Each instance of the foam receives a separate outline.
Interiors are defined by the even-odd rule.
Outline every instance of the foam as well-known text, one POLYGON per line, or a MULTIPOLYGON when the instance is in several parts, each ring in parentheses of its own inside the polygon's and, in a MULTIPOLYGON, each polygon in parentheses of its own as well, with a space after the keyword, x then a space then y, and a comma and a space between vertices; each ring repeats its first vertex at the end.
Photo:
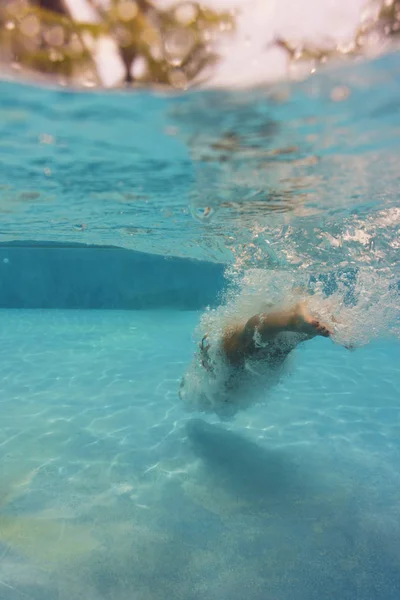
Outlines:
POLYGON ((183 380, 181 388, 181 397, 190 409, 215 413, 223 419, 233 417, 238 411, 246 409, 254 404, 267 401, 271 388, 292 371, 294 350, 281 369, 263 369, 262 365, 246 362, 246 374, 238 373, 236 378, 234 370, 227 363, 220 345, 224 331, 229 327, 244 323, 255 314, 286 308, 298 302, 306 302, 310 312, 333 329, 332 342, 352 350, 368 344, 373 340, 396 334, 397 321, 399 314, 399 296, 394 276, 389 271, 377 272, 370 268, 360 268, 349 276, 348 272, 335 276, 334 288, 326 289, 326 280, 312 279, 303 273, 298 274, 292 271, 253 269, 242 272, 232 268, 227 272, 230 284, 220 307, 206 311, 203 315, 195 334, 200 339, 207 333, 213 367, 211 374, 202 364, 201 353, 197 352, 183 380), (226 385, 230 381, 229 392, 226 385))

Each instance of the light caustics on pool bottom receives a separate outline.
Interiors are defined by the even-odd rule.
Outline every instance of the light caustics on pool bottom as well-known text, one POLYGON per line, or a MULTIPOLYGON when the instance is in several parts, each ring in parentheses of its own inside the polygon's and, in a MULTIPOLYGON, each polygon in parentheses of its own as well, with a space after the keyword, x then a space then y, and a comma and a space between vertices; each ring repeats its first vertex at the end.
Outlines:
MULTIPOLYGON (((394 56, 270 94, 263 92, 203 92, 169 99, 150 95, 80 95, 1 84, 3 137, 1 149, 1 240, 72 241, 117 245, 163 254, 231 262, 226 312, 243 298, 277 294, 299 284, 310 285, 318 298, 324 291, 332 294, 357 342, 373 341, 352 354, 326 340, 315 340, 297 352, 294 372, 271 392, 270 400, 241 413, 227 426, 185 414, 177 398, 178 383, 193 353, 191 334, 203 316, 199 313, 164 311, 117 312, 1 311, 0 372, 2 479, 0 529, 0 591, 5 600, 84 597, 89 599, 226 598, 350 598, 397 600, 400 591, 398 514, 399 348, 395 337, 398 306, 398 59, 394 56), (238 300, 236 283, 244 293, 238 300)), ((204 322, 220 313, 209 312, 204 322)))
POLYGON ((198 323, 199 313, 172 311, 7 311, 0 312, 3 343, 0 351, 2 480, 0 535, 2 558, 0 565, 1 597, 7 600, 27 596, 31 598, 166 598, 294 598, 397 598, 400 587, 399 560, 399 433, 400 429, 399 382, 399 347, 393 342, 377 342, 352 354, 326 340, 315 340, 297 352, 295 371, 272 392, 269 401, 239 414, 234 422, 225 425, 188 416, 176 400, 177 384, 193 348, 188 333, 198 323))

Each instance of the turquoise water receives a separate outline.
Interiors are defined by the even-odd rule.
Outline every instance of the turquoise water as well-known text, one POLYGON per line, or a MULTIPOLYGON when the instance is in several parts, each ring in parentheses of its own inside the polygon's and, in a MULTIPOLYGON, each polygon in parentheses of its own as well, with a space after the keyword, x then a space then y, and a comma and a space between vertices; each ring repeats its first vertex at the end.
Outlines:
POLYGON ((273 91, 196 93, 170 98, 148 94, 83 94, 2 83, 0 89, 1 260, 0 269, 1 296, 0 397, 0 598, 116 600, 183 599, 326 599, 397 600, 400 592, 399 504, 400 354, 398 335, 399 200, 398 187, 400 61, 397 55, 323 76, 310 82, 273 91), (228 422, 185 411, 177 395, 179 384, 195 349, 195 331, 208 305, 226 301, 229 308, 240 295, 271 296, 274 288, 291 284, 307 286, 334 299, 345 320, 341 334, 357 344, 355 353, 324 339, 315 339, 297 350, 292 371, 264 398, 228 422), (158 255, 144 262, 134 253, 118 271, 118 256, 111 259, 109 245, 158 255), (349 99, 339 103, 330 100, 330 91, 340 83, 349 87, 349 99), (220 275, 226 264, 227 299, 220 296, 220 275), (204 261, 166 264, 165 255, 204 261), (71 243, 90 244, 91 248, 71 248, 71 243))
POLYGON ((188 334, 198 321, 199 313, 188 311, 9 311, 0 313, 3 344, 1 351, 1 421, 2 483, 11 494, 2 508, 1 598, 65 598, 163 598, 166 593, 179 598, 263 598, 269 595, 281 598, 398 598, 399 585, 399 433, 400 427, 398 343, 378 342, 351 354, 325 341, 315 340, 298 353, 296 371, 272 392, 268 404, 244 411, 229 426, 185 414, 176 397, 177 383, 192 349, 188 334))

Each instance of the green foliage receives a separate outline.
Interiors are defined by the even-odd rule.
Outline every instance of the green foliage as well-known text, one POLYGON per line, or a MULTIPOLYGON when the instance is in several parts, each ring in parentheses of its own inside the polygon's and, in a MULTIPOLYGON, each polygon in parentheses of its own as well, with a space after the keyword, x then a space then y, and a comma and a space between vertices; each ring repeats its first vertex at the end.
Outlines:
POLYGON ((146 84, 155 83, 184 89, 210 64, 217 59, 211 47, 217 34, 233 30, 233 17, 228 13, 217 13, 194 3, 179 3, 167 10, 156 9, 148 0, 112 0, 110 8, 99 12, 100 18, 98 23, 76 23, 68 15, 44 9, 25 0, 10 0, 0 8, 0 51, 3 61, 18 64, 21 68, 47 74, 61 75, 76 81, 87 75, 96 83, 98 79, 93 58, 93 50, 98 39, 103 36, 110 36, 115 40, 126 68, 126 81, 146 84), (131 68, 135 61, 140 61, 140 72, 131 68))

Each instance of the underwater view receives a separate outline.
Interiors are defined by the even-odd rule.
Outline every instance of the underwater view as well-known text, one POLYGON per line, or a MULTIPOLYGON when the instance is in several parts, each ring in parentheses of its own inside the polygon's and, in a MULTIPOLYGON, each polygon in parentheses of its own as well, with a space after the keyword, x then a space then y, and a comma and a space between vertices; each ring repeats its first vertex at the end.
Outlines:
MULTIPOLYGON (((212 58, 200 28, 222 21, 230 36, 229 19, 202 8, 190 17, 192 44, 178 74, 176 59, 157 58, 138 29, 121 54, 125 67, 141 51, 149 70, 140 79, 137 65, 121 71, 117 83, 107 84, 117 69, 103 71, 91 60, 87 35, 100 36, 94 25, 78 31, 85 43, 72 57, 54 59, 50 78, 46 52, 54 45, 73 44, 80 2, 32 2, 33 12, 18 18, 30 3, 12 0, 13 19, 0 13, 0 254, 0 600, 166 600, 399 600, 400 584, 400 54, 395 47, 360 58, 357 36, 354 60, 335 61, 320 69, 329 53, 303 48, 299 55, 303 76, 289 77, 274 70, 269 82, 229 57, 207 84, 196 79, 212 58), (49 28, 42 44, 33 42, 39 22, 49 28), (17 20, 25 38, 11 38, 17 20), (11 64, 11 45, 20 65, 11 64)), ((148 2, 115 1, 120 20, 128 24, 151 14, 148 2)), ((168 12, 158 13, 160 32, 174 24, 168 12)))

